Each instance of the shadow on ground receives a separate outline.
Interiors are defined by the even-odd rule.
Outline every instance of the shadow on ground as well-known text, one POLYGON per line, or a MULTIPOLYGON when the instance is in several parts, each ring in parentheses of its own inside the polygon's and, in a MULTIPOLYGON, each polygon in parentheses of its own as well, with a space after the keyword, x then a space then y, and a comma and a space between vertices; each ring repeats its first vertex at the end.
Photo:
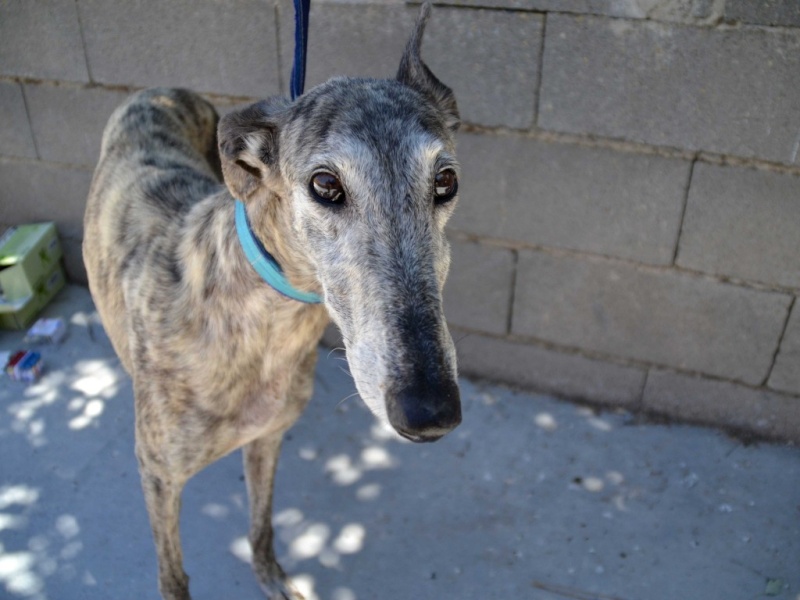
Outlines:
MULTIPOLYGON (((532 598, 546 600, 800 599, 800 451, 768 444, 747 447, 716 432, 695 427, 638 425, 625 414, 602 414, 547 398, 463 381, 464 423, 438 444, 418 446, 399 441, 376 425, 356 395, 340 355, 321 351, 315 393, 308 411, 287 436, 279 468, 275 499, 276 548, 282 564, 309 600, 532 598)), ((38 384, 27 386, 0 378, 0 597, 67 600, 157 598, 155 558, 133 453, 133 403, 130 382, 115 357, 84 288, 69 286, 47 312, 69 320, 69 338, 59 346, 42 348, 48 371, 38 384)), ((188 484, 184 497, 182 528, 186 566, 195 600, 261 598, 248 566, 246 500, 240 454, 236 453, 209 467, 188 484)), ((1 332, 0 351, 21 348, 22 334, 1 332)))

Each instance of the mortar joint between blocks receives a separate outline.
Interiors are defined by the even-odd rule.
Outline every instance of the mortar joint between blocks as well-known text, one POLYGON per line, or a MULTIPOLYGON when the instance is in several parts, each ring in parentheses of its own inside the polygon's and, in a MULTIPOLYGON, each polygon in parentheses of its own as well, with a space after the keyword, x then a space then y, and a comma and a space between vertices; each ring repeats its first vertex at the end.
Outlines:
POLYGON ((781 332, 776 343, 771 362, 766 374, 760 386, 768 387, 768 382, 771 377, 777 361, 784 339, 786 335, 791 317, 796 304, 797 296, 793 296, 787 308, 786 315, 781 332))
POLYGON ((516 293, 518 273, 519 251, 511 249, 512 259, 512 267, 509 298, 507 311, 506 330, 506 335, 511 335, 513 326, 513 315, 516 293))
POLYGON ((93 77, 88 55, 86 40, 86 37, 84 31, 83 21, 81 17, 80 4, 79 0, 74 1, 79 33, 81 41, 81 45, 87 76, 89 80, 89 83, 95 83, 93 77))
POLYGON ((538 127, 538 122, 540 110, 541 92, 543 76, 545 45, 547 26, 547 14, 545 13, 542 17, 538 63, 537 75, 534 93, 534 111, 532 123, 534 127, 538 127))
POLYGON ((22 97, 31 138, 35 153, 38 160, 41 161, 42 157, 34 131, 33 122, 32 122, 28 96, 25 89, 25 85, 18 83, 22 97))
POLYGON ((690 163, 687 176, 687 179, 683 193, 681 210, 678 224, 678 228, 672 258, 670 263, 673 267, 677 265, 677 261, 680 250, 680 245, 683 233, 684 224, 686 215, 695 166, 698 160, 696 156, 690 163))

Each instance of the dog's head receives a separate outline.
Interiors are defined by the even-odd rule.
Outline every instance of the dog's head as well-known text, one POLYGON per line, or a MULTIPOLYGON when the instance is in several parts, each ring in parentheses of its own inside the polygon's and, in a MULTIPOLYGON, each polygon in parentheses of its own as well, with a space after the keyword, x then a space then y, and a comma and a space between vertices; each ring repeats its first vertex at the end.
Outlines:
POLYGON ((454 154, 454 134, 460 122, 453 92, 436 78, 420 58, 420 45, 430 6, 425 3, 394 80, 335 78, 307 92, 293 103, 281 99, 260 102, 223 118, 218 131, 224 178, 233 195, 244 201, 280 203, 291 214, 294 233, 322 288, 326 306, 342 332, 351 369, 359 393, 378 418, 391 424, 398 433, 414 441, 433 441, 459 425, 461 418, 460 396, 457 384, 455 350, 443 316, 441 295, 450 261, 444 228, 457 200, 459 167, 454 154))

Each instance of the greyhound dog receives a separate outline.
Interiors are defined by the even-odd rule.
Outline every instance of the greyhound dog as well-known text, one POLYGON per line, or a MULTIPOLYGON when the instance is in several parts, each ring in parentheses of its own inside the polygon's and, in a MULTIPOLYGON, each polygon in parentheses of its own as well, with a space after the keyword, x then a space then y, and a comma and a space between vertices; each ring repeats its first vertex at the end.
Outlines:
POLYGON ((295 100, 274 97, 219 118, 211 104, 187 90, 153 89, 135 94, 114 112, 106 128, 86 208, 83 252, 92 295, 114 347, 134 383, 136 454, 158 556, 160 593, 165 600, 190 599, 178 529, 181 490, 192 475, 240 446, 243 450, 250 514, 254 572, 268 599, 300 599, 275 560, 271 519, 273 477, 283 434, 302 412, 311 396, 317 345, 330 316, 341 330, 356 389, 378 419, 412 442, 435 441, 461 422, 454 347, 443 317, 441 295, 450 259, 444 228, 457 200, 459 167, 454 154, 454 134, 460 122, 453 92, 435 77, 420 58, 421 39, 431 6, 424 4, 394 80, 334 78, 295 100), (272 262, 286 287, 277 289, 261 278, 238 228, 272 262))

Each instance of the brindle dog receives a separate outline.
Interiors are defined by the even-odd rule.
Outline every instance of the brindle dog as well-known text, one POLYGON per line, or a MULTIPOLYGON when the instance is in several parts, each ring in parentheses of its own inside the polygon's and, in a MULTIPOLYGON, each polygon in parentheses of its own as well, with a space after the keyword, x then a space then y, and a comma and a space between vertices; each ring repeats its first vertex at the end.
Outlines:
POLYGON ((406 438, 419 442, 436 440, 459 424, 461 415, 454 348, 443 316, 441 294, 450 260, 444 227, 456 204, 459 167, 454 154, 454 134, 460 122, 453 92, 436 78, 420 58, 421 39, 431 6, 424 4, 394 80, 334 78, 293 101, 274 97, 225 116, 220 122, 212 105, 186 90, 152 89, 136 94, 114 112, 106 128, 86 210, 83 250, 91 292, 115 349, 133 381, 136 413, 136 452, 158 555, 160 591, 164 599, 187 600, 189 595, 178 530, 180 495, 186 480, 212 462, 242 446, 250 506, 253 567, 265 594, 272 599, 299 599, 274 557, 271 520, 273 478, 283 433, 297 420, 311 396, 317 344, 330 316, 342 331, 350 367, 359 393, 376 416, 406 438), (235 228, 235 198, 243 202, 254 234, 275 259, 294 288, 322 296, 323 304, 310 304, 287 298, 265 283, 245 257, 235 228))

